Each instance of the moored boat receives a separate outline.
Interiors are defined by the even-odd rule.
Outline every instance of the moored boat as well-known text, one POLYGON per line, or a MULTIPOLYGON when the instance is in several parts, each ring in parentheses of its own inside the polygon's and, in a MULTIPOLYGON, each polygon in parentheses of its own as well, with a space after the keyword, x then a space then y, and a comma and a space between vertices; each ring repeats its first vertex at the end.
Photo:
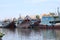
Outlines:
POLYGON ((7 27, 10 23, 10 21, 3 21, 1 22, 0 23, 0 27, 2 28, 7 27))
POLYGON ((17 26, 19 28, 28 28, 29 27, 31 22, 31 18, 28 16, 27 16, 24 18, 25 19, 20 22, 22 23, 18 23, 17 26))

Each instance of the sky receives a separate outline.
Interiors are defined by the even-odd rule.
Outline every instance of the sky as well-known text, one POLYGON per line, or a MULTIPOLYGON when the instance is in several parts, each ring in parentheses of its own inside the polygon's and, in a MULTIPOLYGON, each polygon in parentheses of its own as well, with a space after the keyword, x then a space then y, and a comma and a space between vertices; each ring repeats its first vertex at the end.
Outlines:
POLYGON ((56 11, 58 6, 60 9, 60 0, 0 0, 0 19, 2 19, 14 17, 18 18, 20 16, 18 15, 24 16, 28 15, 31 16, 39 14, 37 15, 39 15, 50 12, 58 12, 56 11))

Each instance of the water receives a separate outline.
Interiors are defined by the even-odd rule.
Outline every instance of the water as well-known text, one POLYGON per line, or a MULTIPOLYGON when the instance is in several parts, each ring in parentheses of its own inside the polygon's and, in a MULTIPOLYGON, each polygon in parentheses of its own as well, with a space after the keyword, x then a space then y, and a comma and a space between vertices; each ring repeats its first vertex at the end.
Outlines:
POLYGON ((21 29, 17 28, 13 30, 12 29, 0 28, 0 32, 4 33, 5 34, 2 38, 2 40, 60 40, 60 30, 41 30, 43 29, 38 30, 26 29, 21 29))

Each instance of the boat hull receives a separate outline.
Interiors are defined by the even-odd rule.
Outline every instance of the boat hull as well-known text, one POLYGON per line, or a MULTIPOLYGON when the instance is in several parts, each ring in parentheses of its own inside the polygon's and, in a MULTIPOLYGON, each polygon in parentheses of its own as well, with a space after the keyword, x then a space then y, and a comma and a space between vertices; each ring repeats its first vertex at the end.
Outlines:
POLYGON ((36 25, 28 27, 30 28, 34 28, 45 29, 60 29, 60 25, 49 25, 51 26, 47 25, 41 25, 35 26, 36 25))

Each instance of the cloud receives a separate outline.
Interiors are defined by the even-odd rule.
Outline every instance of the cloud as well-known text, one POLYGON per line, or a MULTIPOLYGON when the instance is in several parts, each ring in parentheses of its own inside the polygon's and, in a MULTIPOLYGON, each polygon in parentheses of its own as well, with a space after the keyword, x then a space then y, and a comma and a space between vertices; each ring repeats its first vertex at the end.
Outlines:
POLYGON ((34 3, 46 2, 48 0, 32 0, 33 4, 34 3))
POLYGON ((24 0, 24 3, 35 3, 46 2, 48 0, 24 0))
POLYGON ((28 3, 33 4, 44 2, 49 2, 60 1, 60 0, 24 0, 24 3, 28 3))
POLYGON ((4 8, 3 7, 5 8, 6 7, 15 7, 17 5, 13 4, 0 4, 0 7, 4 8))

